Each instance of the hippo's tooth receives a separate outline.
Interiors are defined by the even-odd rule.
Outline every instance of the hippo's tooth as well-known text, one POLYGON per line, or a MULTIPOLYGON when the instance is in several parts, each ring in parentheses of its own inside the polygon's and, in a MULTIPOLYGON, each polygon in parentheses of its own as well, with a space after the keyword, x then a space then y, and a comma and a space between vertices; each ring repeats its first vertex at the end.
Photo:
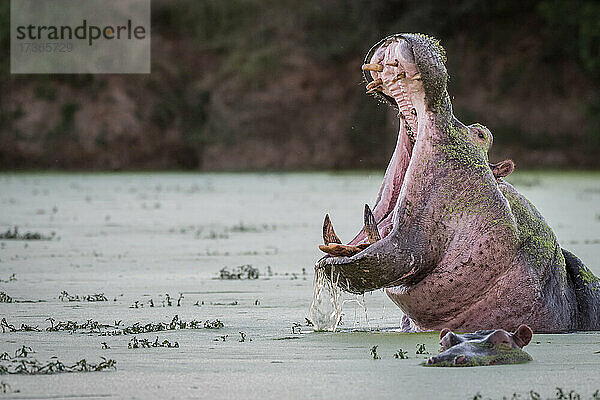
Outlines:
POLYGON ((396 60, 393 62, 384 64, 387 66, 398 67, 399 63, 398 60, 396 60))
POLYGON ((366 88, 368 91, 373 89, 383 84, 383 82, 381 78, 378 78, 373 81, 369 83, 366 87, 366 88))
POLYGON ((422 74, 418 73, 414 75, 414 77, 413 75, 411 79, 414 80, 421 80, 421 75, 422 74))
POLYGON ((335 243, 340 244, 342 243, 338 236, 336 234, 333 227, 328 214, 327 213, 324 220, 323 229, 323 237, 324 243, 325 245, 329 245, 331 243, 335 243))
POLYGON ((372 244, 380 240, 381 239, 380 235, 378 231, 377 224, 373 214, 369 206, 365 203, 364 214, 364 228, 369 241, 372 244))
POLYGON ((379 86, 377 87, 376 87, 372 89, 367 91, 366 93, 368 94, 372 94, 377 92, 381 92, 382 90, 383 89, 379 86))
POLYGON ((379 64, 363 64, 362 66, 362 70, 365 71, 370 71, 379 72, 383 71, 383 65, 379 64))
POLYGON ((403 79, 406 77, 406 73, 405 71, 401 71, 397 74, 395 75, 391 82, 392 83, 396 83, 398 80, 403 79))

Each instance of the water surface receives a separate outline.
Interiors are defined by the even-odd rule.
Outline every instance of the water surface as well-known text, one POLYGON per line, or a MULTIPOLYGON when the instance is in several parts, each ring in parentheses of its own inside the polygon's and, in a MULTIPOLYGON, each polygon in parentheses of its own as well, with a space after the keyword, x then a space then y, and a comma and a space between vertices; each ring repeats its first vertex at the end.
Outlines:
MULTIPOLYGON (((117 360, 117 371, 40 376, 2 375, 0 379, 21 392, 5 394, 4 398, 200 398, 471 398, 477 393, 496 398, 534 390, 549 397, 557 386, 589 397, 600 385, 600 333, 536 335, 527 349, 535 361, 524 365, 453 369, 421 367, 427 355, 415 355, 416 344, 425 343, 428 352, 437 352, 437 333, 407 334, 388 331, 399 326, 402 314, 381 291, 366 295, 367 313, 356 303, 346 303, 340 333, 312 333, 305 323, 312 294, 312 265, 319 256, 322 218, 328 211, 341 240, 350 240, 361 226, 364 202, 374 203, 382 174, 374 173, 239 174, 0 174, 0 230, 15 226, 22 230, 56 235, 49 241, 0 240, 0 280, 16 273, 17 281, 0 283, 0 290, 18 300, 45 300, 40 303, 0 303, 0 315, 13 325, 49 326, 48 317, 82 322, 90 318, 103 323, 168 322, 177 314, 181 319, 220 320, 226 325, 221 330, 182 330, 136 335, 138 339, 178 341, 180 348, 128 349, 131 337, 61 332, 26 332, 0 333, 0 352, 12 352, 22 345, 32 346, 39 361, 55 356, 68 363, 85 358, 96 363, 101 356, 117 360), (217 280, 219 269, 247 264, 260 270, 259 280, 217 280), (109 302, 71 302, 58 299, 63 290, 72 295, 105 294, 109 302), (166 293, 176 299, 182 294, 181 306, 166 306, 166 293), (410 358, 403 360, 392 357, 401 348, 410 358), (380 360, 373 360, 369 350, 376 344, 380 360), (355 327, 369 332, 350 332, 355 327), (132 308, 136 301, 144 308, 132 308)), ((515 173, 510 180, 536 205, 554 229, 564 247, 578 254, 596 274, 600 274, 600 173, 515 173)))

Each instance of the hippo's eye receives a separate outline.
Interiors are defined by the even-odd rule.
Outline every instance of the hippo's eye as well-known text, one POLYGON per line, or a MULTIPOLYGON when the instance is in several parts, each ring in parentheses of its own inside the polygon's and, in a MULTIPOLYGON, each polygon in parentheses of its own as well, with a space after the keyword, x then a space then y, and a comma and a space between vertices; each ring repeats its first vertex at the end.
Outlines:
POLYGON ((480 139, 484 139, 485 137, 483 133, 482 132, 478 132, 478 136, 480 139))

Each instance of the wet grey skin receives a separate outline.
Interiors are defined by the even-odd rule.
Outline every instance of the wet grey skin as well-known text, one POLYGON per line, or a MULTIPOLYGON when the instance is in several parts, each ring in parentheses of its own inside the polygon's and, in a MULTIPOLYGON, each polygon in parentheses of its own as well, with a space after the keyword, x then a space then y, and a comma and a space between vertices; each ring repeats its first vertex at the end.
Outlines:
POLYGON ((491 165, 487 154, 492 142, 491 131, 481 124, 465 125, 454 116, 447 89, 448 75, 445 65, 445 51, 435 39, 421 34, 397 34, 380 41, 368 53, 363 66, 368 92, 398 110, 400 130, 396 147, 386 171, 377 199, 373 207, 365 206, 363 229, 346 245, 335 234, 331 220, 326 218, 324 229, 324 244, 319 247, 328 254, 317 262, 315 268, 320 269, 342 289, 352 293, 362 293, 382 288, 407 317, 406 329, 413 331, 449 329, 471 331, 496 327, 512 331, 525 321, 537 332, 565 332, 579 330, 600 330, 600 282, 575 255, 561 248, 555 235, 535 206, 502 178, 512 172, 514 164, 509 160, 491 165))
POLYGON ((516 364, 531 361, 532 357, 521 349, 530 342, 533 334, 531 328, 526 325, 521 325, 513 334, 502 330, 484 330, 463 334, 456 334, 447 329, 440 331, 440 354, 429 358, 426 364, 428 366, 439 366, 456 367, 516 364))

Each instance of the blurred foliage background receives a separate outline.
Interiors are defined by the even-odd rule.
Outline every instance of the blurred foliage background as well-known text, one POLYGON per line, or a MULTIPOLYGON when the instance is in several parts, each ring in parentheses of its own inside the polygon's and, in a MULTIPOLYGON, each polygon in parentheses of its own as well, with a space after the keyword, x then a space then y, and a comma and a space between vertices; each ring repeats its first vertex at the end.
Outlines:
MULTIPOLYGON (((0 59, 0 168, 119 169, 287 170, 306 169, 381 168, 387 165, 396 139, 398 122, 391 110, 365 95, 360 68, 365 52, 382 37, 396 32, 420 32, 436 36, 447 50, 451 94, 457 117, 467 124, 478 121, 488 126, 496 136, 490 159, 513 158, 519 167, 600 168, 600 2, 593 0, 487 1, 469 0, 450 6, 443 0, 402 1, 334 0, 157 0, 152 2, 152 73, 148 75, 10 75, 8 55, 0 59)), ((3 0, 0 4, 0 45, 4 54, 9 55, 10 2, 3 0)))

